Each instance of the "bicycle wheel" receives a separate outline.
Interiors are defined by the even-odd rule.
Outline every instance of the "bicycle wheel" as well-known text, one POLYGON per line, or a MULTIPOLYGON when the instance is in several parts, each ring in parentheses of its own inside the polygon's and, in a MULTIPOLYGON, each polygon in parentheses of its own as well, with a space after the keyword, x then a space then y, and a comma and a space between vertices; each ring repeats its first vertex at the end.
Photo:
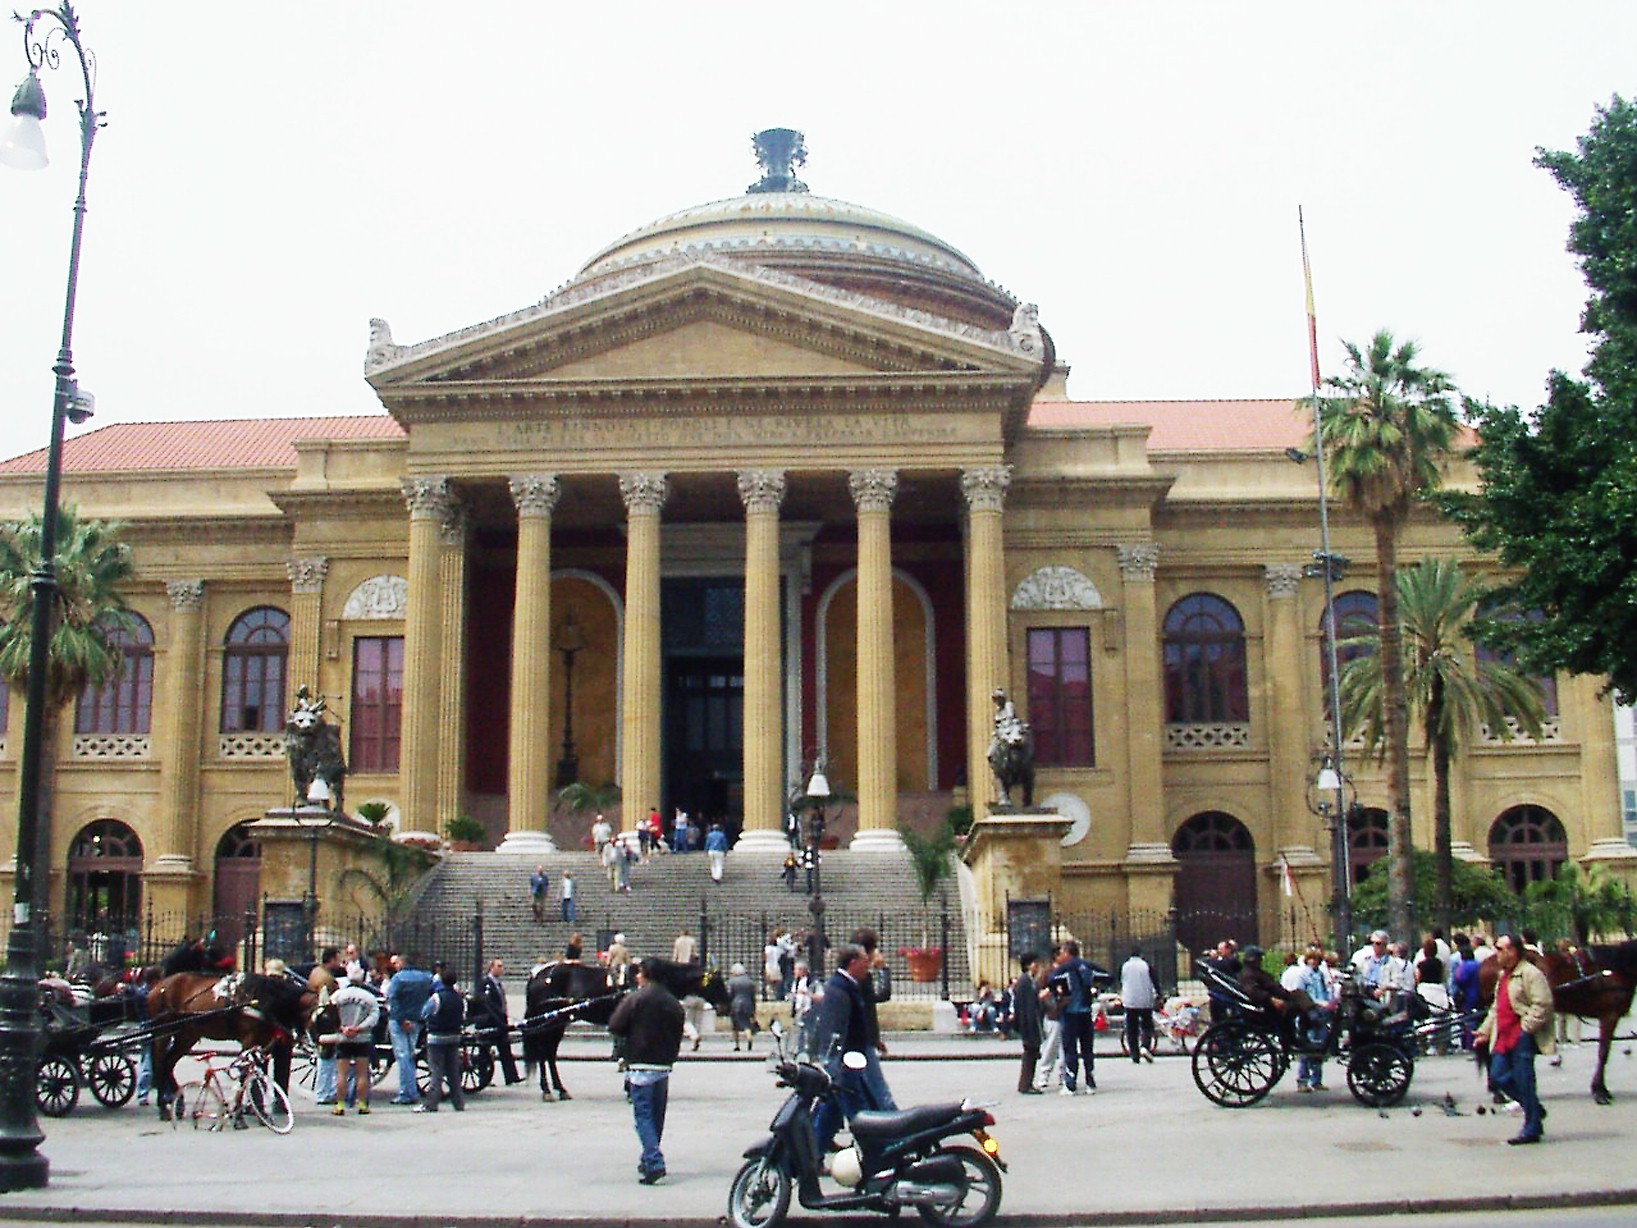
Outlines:
POLYGON ((244 1101, 257 1119, 266 1127, 279 1134, 289 1134, 295 1122, 287 1093, 264 1072, 258 1069, 248 1073, 245 1078, 244 1101))
POLYGON ((196 1129, 221 1130, 228 1117, 228 1108, 222 1093, 215 1085, 196 1080, 179 1085, 171 1107, 173 1127, 185 1119, 196 1129))

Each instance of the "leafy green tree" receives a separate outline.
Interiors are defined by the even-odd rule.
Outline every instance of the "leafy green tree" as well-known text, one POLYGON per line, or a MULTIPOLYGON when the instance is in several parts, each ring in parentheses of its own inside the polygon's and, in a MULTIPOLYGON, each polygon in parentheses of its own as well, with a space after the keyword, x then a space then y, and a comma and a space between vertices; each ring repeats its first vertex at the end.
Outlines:
POLYGON ((1524 890, 1525 922, 1545 939, 1568 936, 1584 947, 1595 938, 1632 934, 1637 928, 1637 897, 1629 886, 1608 872, 1605 866, 1594 864, 1587 871, 1572 862, 1562 867, 1554 878, 1529 884, 1524 890))
POLYGON ((1346 373, 1326 381, 1333 395, 1320 398, 1318 428, 1329 462, 1328 476, 1333 491, 1371 526, 1376 551, 1379 645, 1388 801, 1388 883, 1391 929, 1404 935, 1412 931, 1411 822, 1409 790, 1408 699, 1404 686, 1397 572, 1398 542, 1415 502, 1438 487, 1455 444, 1459 425, 1451 399, 1453 384, 1444 372, 1417 365, 1419 351, 1414 341, 1397 341, 1389 331, 1381 329, 1364 349, 1346 342, 1346 373))
MULTIPOLYGON (((1545 714, 1539 684, 1499 660, 1475 657, 1468 630, 1485 590, 1462 573, 1456 561, 1428 559, 1397 574, 1404 643, 1404 685, 1412 715, 1425 730, 1432 771, 1435 841, 1434 915, 1447 934, 1453 925, 1453 869, 1450 767, 1455 752, 1485 724, 1504 740, 1512 737, 1512 721, 1529 737, 1540 738, 1545 714)), ((1380 754, 1386 749, 1383 672, 1379 655, 1373 651, 1355 656, 1343 669, 1340 680, 1344 733, 1349 738, 1362 732, 1366 745, 1380 754)), ((1375 634, 1348 639, 1347 645, 1376 647, 1375 634)))
MULTIPOLYGON (((360 887, 371 897, 382 905, 389 917, 398 911, 432 862, 431 854, 426 849, 398 842, 386 831, 377 831, 362 848, 372 864, 346 868, 339 877, 337 884, 339 888, 360 887)), ((354 893, 355 904, 363 904, 354 893)))
MULTIPOLYGON (((34 874, 36 912, 45 915, 51 852, 52 747, 56 744, 57 721, 63 709, 88 686, 100 686, 116 674, 123 662, 121 651, 109 643, 108 632, 120 623, 126 608, 120 589, 134 571, 129 548, 119 540, 121 524, 80 518, 73 506, 63 506, 57 513, 55 562, 57 590, 48 655, 42 733, 44 756, 38 799, 37 853, 34 874)), ((31 658, 34 599, 32 579, 41 557, 43 518, 37 513, 26 520, 0 523, 0 676, 18 695, 26 692, 31 658)))
MULTIPOLYGON (((1481 865, 1459 860, 1453 865, 1451 924, 1456 927, 1510 920, 1520 915, 1521 903, 1499 874, 1481 865)), ((1354 917, 1360 928, 1365 930, 1388 926, 1388 892, 1385 873, 1371 873, 1357 885, 1352 896, 1354 917)), ((1420 849, 1412 851, 1411 863, 1415 892, 1423 898, 1432 894, 1437 872, 1435 855, 1420 849)))
POLYGON ((1637 702, 1637 484, 1637 105, 1616 96, 1598 115, 1573 152, 1537 150, 1535 161, 1572 194, 1580 211, 1568 239, 1590 289, 1581 329, 1597 338, 1584 381, 1556 371, 1547 378, 1547 403, 1534 414, 1469 402, 1468 413, 1482 438, 1473 454, 1480 482, 1476 494, 1448 498, 1445 505, 1478 548, 1494 552, 1516 575, 1502 593, 1514 607, 1542 612, 1537 623, 1488 623, 1481 631, 1486 641, 1516 653, 1521 667, 1533 673, 1566 672, 1607 676, 1622 702, 1637 702))

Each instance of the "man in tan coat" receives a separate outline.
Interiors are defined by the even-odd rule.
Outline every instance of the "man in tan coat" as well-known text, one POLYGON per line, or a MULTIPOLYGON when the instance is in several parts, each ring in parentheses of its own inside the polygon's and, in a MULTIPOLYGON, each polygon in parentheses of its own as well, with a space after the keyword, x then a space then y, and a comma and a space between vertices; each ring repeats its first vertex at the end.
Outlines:
POLYGON ((1492 1084, 1517 1101, 1523 1109, 1523 1124, 1518 1134, 1507 1142, 1513 1146, 1541 1142, 1546 1113, 1537 1095, 1534 1067, 1536 1053, 1555 1053, 1553 995, 1545 974, 1524 958, 1520 939, 1515 935, 1503 935, 1496 939, 1495 952, 1501 971, 1493 1003, 1476 1036, 1489 1047, 1492 1084))

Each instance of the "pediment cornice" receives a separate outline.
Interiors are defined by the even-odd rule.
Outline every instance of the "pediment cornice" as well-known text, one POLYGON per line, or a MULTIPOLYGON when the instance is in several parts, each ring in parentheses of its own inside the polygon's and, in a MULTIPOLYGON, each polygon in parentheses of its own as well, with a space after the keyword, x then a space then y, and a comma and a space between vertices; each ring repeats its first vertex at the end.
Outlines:
POLYGON ((710 252, 688 251, 606 275, 577 280, 532 306, 413 345, 394 344, 386 321, 373 320, 364 373, 385 399, 402 387, 428 382, 543 377, 551 368, 699 318, 716 318, 743 328, 783 335, 811 348, 889 370, 988 370, 1039 376, 1047 348, 1032 308, 1020 307, 1010 330, 989 330, 777 270, 730 260, 710 252))

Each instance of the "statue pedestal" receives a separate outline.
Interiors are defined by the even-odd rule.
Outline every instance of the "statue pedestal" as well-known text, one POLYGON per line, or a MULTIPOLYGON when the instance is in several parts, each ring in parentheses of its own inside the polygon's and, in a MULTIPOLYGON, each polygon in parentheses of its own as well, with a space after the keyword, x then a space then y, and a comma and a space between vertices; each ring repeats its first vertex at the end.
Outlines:
POLYGON ((971 975, 985 977, 997 985, 1007 983, 1012 972, 1001 936, 1005 928, 1008 898, 1047 899, 1060 895, 1063 838, 1073 822, 1055 810, 1043 807, 1023 808, 999 806, 974 823, 962 856, 972 874, 981 931, 980 946, 971 975))

